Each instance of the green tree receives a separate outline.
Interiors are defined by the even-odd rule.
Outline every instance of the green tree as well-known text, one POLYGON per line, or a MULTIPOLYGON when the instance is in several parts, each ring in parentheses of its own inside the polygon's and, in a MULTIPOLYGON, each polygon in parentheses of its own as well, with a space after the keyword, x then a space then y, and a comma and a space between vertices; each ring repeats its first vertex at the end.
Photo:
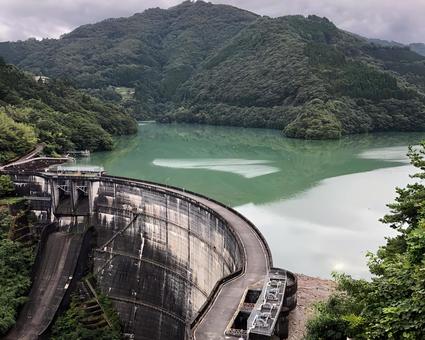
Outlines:
POLYGON ((16 320, 18 309, 25 303, 27 294, 31 284, 30 271, 34 258, 33 248, 26 246, 19 242, 13 241, 8 238, 9 232, 13 224, 13 218, 7 209, 0 207, 0 337, 6 333, 9 328, 13 326, 16 320))
POLYGON ((0 197, 9 195, 10 194, 14 191, 14 186, 12 181, 10 177, 6 175, 0 175, 0 197))
POLYGON ((31 126, 22 123, 18 123, 8 116, 5 108, 0 107, 0 164, 26 152, 34 146, 37 140, 34 130, 31 126))
POLYGON ((318 312, 308 325, 308 339, 343 339, 350 337, 357 339, 425 339, 425 187, 422 182, 425 177, 425 142, 422 142, 419 149, 410 148, 408 154, 412 164, 421 171, 411 177, 420 181, 403 188, 397 188, 397 197, 394 203, 389 205, 391 212, 381 220, 399 233, 397 236, 387 239, 386 245, 381 247, 376 254, 369 254, 369 268, 373 276, 371 281, 355 280, 346 275, 340 275, 336 277, 339 284, 339 290, 330 300, 318 306, 318 312))
POLYGON ((50 155, 72 149, 106 150, 112 148, 112 135, 118 135, 134 133, 138 130, 135 122, 123 108, 102 101, 74 88, 63 82, 52 79, 47 83, 40 84, 34 81, 33 77, 11 65, 0 65, 0 163, 8 161, 28 151, 38 140, 43 142, 46 146, 44 151, 50 155))
POLYGON ((91 317, 84 305, 75 295, 72 299, 71 303, 67 311, 56 320, 52 329, 52 340, 72 340, 76 339, 87 340, 93 339, 106 340, 119 340, 122 338, 118 315, 113 308, 109 299, 105 296, 101 295, 99 301, 112 324, 112 327, 104 327, 93 329, 87 326, 87 320, 91 317))

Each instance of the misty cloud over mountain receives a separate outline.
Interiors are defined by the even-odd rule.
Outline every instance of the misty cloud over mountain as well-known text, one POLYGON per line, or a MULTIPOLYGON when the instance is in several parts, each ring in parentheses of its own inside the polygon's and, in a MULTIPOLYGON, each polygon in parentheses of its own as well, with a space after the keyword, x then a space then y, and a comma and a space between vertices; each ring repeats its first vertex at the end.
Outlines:
MULTIPOLYGON (((214 0, 213 3, 220 3, 232 5, 252 11, 259 14, 275 17, 290 14, 314 14, 327 17, 343 29, 369 37, 399 41, 405 43, 425 41, 425 27, 422 22, 425 14, 425 2, 421 0, 407 0, 403 1, 389 0, 370 0, 366 1, 348 0, 232 0, 214 0)), ((96 22, 107 18, 114 17, 128 16, 152 7, 166 8, 179 4, 181 0, 121 0, 119 8, 114 0, 64 0, 60 1, 46 0, 33 1, 21 0, 1 0, 2 8, 0 15, 0 41, 26 39, 30 37, 43 38, 56 38, 83 24, 96 22)))

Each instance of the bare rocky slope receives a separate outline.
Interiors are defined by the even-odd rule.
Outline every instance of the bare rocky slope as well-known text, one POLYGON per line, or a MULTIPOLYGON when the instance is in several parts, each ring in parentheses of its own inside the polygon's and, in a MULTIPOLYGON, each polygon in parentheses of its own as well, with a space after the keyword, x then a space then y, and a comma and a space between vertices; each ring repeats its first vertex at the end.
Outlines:
POLYGON ((289 340, 301 340, 306 334, 306 324, 309 318, 313 315, 315 303, 326 300, 336 289, 336 284, 334 281, 311 277, 301 274, 297 274, 298 280, 298 288, 297 297, 298 301, 296 309, 290 314, 289 335, 289 340))

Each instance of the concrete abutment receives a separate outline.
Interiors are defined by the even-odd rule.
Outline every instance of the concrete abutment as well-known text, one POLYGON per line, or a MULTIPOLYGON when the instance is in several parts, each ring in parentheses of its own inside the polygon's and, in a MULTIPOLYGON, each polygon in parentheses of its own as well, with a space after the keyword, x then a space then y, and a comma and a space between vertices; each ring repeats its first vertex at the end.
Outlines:
MULTIPOLYGON (((96 245, 93 250, 93 270, 101 291, 111 298, 123 324, 125 333, 137 339, 183 339, 193 336, 200 340, 210 339, 202 335, 203 323, 210 318, 225 318, 226 327, 231 318, 225 313, 215 316, 210 312, 219 305, 225 291, 231 282, 237 281, 245 286, 234 292, 239 300, 247 287, 259 278, 264 278, 272 264, 270 252, 265 241, 255 227, 231 209, 205 197, 176 188, 166 187, 153 183, 107 176, 68 176, 43 173, 22 173, 10 173, 18 193, 29 198, 34 212, 42 223, 57 221, 60 227, 78 224, 94 226, 97 234, 96 245), (256 250, 260 258, 252 265, 252 259, 256 250), (241 237, 245 227, 247 235, 241 237)), ((217 339, 224 338, 224 330, 217 328, 217 339)), ((234 301, 228 300, 229 309, 235 310, 234 301)))

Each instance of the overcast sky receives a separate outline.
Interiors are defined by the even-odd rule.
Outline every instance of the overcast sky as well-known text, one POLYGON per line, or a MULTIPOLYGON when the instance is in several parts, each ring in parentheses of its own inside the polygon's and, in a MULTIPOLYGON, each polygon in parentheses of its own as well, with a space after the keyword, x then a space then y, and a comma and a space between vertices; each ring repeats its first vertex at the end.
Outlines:
MULTIPOLYGON (((252 11, 256 13, 275 17, 288 14, 315 14, 329 18, 341 28, 368 37, 399 41, 404 43, 415 42, 425 42, 425 0, 214 0, 211 2, 229 4, 252 11)), ((0 41, 24 39, 31 37, 41 38, 48 37, 57 37, 83 24, 96 22, 106 18, 128 16, 152 7, 168 8, 182 2, 182 0, 40 0, 0 0, 0 41)))

